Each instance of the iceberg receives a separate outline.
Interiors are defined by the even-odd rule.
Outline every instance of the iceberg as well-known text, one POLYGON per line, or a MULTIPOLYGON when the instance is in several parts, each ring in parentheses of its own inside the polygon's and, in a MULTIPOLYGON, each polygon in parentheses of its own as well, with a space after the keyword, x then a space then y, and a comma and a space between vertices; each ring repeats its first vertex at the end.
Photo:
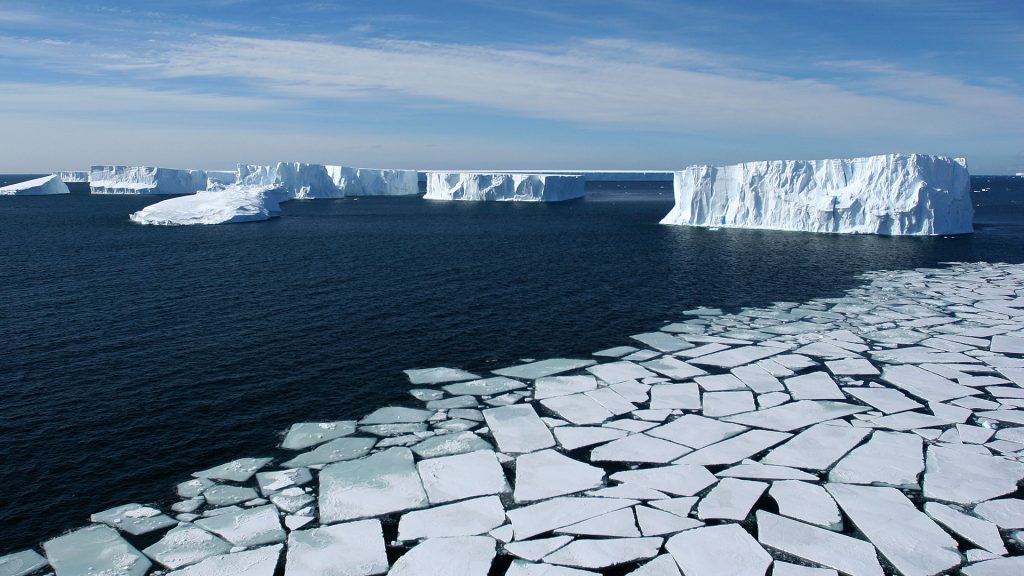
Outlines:
POLYGON ((89 182, 90 171, 61 171, 54 174, 59 178, 66 183, 70 182, 85 183, 89 182))
POLYGON ((279 162, 275 166, 238 164, 237 183, 244 186, 259 186, 279 188, 285 192, 288 198, 301 199, 330 198, 342 198, 346 194, 337 187, 324 165, 292 162, 279 162))
POLYGON ((206 170, 208 186, 211 186, 217 184, 224 186, 229 186, 238 182, 238 174, 237 170, 228 171, 222 170, 206 170))
POLYGON ((130 219, 136 223, 150 225, 204 225, 259 221, 265 220, 280 215, 280 202, 288 199, 286 194, 281 188, 270 186, 245 186, 233 185, 223 189, 202 191, 191 195, 175 197, 146 207, 130 215, 130 219))
POLYGON ((185 170, 157 167, 106 165, 95 165, 90 168, 89 181, 92 194, 192 194, 207 188, 207 176, 204 170, 185 170))
POLYGON ((431 200, 502 201, 519 201, 542 202, 565 201, 584 197, 585 176, 541 174, 486 173, 464 172, 430 172, 427 176, 427 191, 424 198, 431 200))
POLYGON ((411 170, 351 168, 351 167, 329 165, 325 167, 335 185, 346 196, 396 196, 419 195, 418 172, 411 170))
POLYGON ((0 187, 0 195, 43 195, 66 194, 70 193, 68 188, 62 179, 56 175, 48 176, 0 187))
POLYGON ((728 166, 693 166, 674 174, 675 206, 660 223, 664 224, 717 227, 756 228, 795 231, 892 235, 947 235, 973 232, 969 174, 963 159, 915 154, 890 154, 862 158, 801 161, 776 161, 752 162, 728 166))

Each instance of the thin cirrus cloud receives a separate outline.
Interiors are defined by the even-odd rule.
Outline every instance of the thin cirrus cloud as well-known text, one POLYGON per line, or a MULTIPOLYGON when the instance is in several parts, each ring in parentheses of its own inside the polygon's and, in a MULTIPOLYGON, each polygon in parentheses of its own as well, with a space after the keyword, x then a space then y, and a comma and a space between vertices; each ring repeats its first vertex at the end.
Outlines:
POLYGON ((582 42, 540 50, 513 50, 430 42, 380 41, 358 46, 338 43, 216 36, 176 46, 146 61, 149 72, 167 78, 214 77, 246 82, 252 89, 285 98, 331 100, 359 99, 420 100, 474 107, 516 115, 586 124, 686 132, 731 131, 817 135, 862 135, 912 130, 921 135, 949 135, 961 130, 983 131, 1021 129, 1019 110, 1024 109, 1024 98, 995 87, 970 85, 952 77, 888 67, 871 67, 840 62, 822 63, 822 72, 832 68, 844 72, 842 81, 765 74, 704 52, 680 52, 676 49, 625 40, 582 42))

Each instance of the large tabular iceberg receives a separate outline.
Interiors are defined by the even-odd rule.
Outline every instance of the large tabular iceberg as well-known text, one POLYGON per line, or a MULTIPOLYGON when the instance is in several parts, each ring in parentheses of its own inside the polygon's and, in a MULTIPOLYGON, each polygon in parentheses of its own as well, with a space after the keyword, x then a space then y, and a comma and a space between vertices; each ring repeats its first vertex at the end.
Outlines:
POLYGON ((217 184, 227 186, 238 183, 238 171, 236 170, 231 171, 221 170, 206 170, 208 186, 217 184))
POLYGON ((238 164, 238 184, 250 186, 270 186, 280 188, 286 192, 290 198, 303 199, 326 198, 342 198, 345 194, 336 185, 324 165, 293 162, 280 162, 275 165, 256 165, 238 164))
POLYGON ((414 195, 419 194, 418 173, 413 170, 371 169, 327 165, 326 169, 336 186, 347 196, 391 196, 414 195))
POLYGON ((62 171, 55 173, 62 181, 66 183, 70 182, 75 183, 85 183, 89 182, 90 172, 88 171, 62 171))
POLYGON ((223 224, 266 220, 279 215, 280 211, 279 203, 289 199, 288 193, 280 188, 269 186, 256 186, 232 185, 221 189, 201 191, 195 194, 172 198, 146 207, 130 216, 131 220, 140 224, 169 225, 223 224))
POLYGON ((585 194, 584 186, 585 180, 584 176, 540 174, 488 173, 461 172, 430 172, 427 176, 427 192, 424 198, 434 200, 501 201, 562 201, 582 198, 585 194))
POLYGON ((0 187, 0 195, 39 195, 68 194, 69 190, 65 183, 56 175, 51 175, 2 187, 0 187))
POLYGON ((203 170, 183 170, 158 167, 97 165, 91 167, 89 179, 92 194, 191 194, 207 188, 207 176, 203 170))
POLYGON ((797 231, 894 235, 934 235, 972 233, 973 207, 971 203, 969 177, 964 160, 914 154, 889 154, 862 158, 803 161, 777 161, 753 162, 727 166, 693 166, 674 174, 675 206, 661 222, 667 224, 718 227, 758 228, 797 231))

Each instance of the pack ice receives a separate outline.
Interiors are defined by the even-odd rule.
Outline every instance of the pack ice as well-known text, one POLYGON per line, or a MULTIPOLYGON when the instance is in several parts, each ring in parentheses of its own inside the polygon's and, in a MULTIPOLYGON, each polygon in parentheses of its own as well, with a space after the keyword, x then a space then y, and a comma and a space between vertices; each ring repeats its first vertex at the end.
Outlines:
POLYGON ((56 175, 51 175, 44 177, 0 187, 0 195, 39 195, 68 194, 69 190, 63 180, 56 175))
POLYGON ((717 227, 757 228, 796 231, 893 235, 946 235, 972 232, 973 209, 970 196, 969 175, 963 160, 919 154, 891 154, 860 158, 799 161, 775 161, 751 162, 728 166, 693 166, 674 174, 675 206, 660 223, 665 224, 717 227))
POLYGON ((138 224, 161 225, 186 225, 235 223, 267 220, 280 214, 280 202, 288 199, 285 192, 279 188, 268 186, 231 185, 225 188, 201 191, 195 194, 175 197, 146 207, 130 215, 130 219, 138 224))
POLYGON ((566 175, 456 172, 429 172, 427 176, 427 192, 424 198, 434 200, 501 201, 513 201, 550 202, 576 199, 584 196, 585 177, 566 175))
POLYGON ((203 170, 186 170, 157 167, 110 165, 95 165, 90 168, 89 181, 92 194, 192 194, 207 187, 207 176, 203 170))

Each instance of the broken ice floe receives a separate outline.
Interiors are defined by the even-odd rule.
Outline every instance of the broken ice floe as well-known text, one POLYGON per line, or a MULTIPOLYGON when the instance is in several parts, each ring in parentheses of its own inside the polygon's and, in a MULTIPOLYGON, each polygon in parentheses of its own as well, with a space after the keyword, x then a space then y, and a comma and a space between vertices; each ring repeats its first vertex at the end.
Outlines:
POLYGON ((45 558, 32 549, 0 557, 0 576, 28 576, 49 564, 57 575, 87 573, 147 574, 154 564, 176 576, 252 574, 481 574, 568 576, 604 573, 685 576, 706 574, 853 575, 962 573, 968 576, 1018 573, 1024 548, 1024 330, 1024 266, 954 265, 946 269, 875 273, 846 296, 737 311, 693 310, 700 320, 666 325, 585 359, 557 358, 525 361, 484 375, 451 367, 406 370, 417 405, 381 407, 357 421, 302 422, 286 431, 278 458, 243 458, 194 473, 175 487, 180 499, 166 508, 133 503, 92 514, 93 525, 44 543, 45 558))

